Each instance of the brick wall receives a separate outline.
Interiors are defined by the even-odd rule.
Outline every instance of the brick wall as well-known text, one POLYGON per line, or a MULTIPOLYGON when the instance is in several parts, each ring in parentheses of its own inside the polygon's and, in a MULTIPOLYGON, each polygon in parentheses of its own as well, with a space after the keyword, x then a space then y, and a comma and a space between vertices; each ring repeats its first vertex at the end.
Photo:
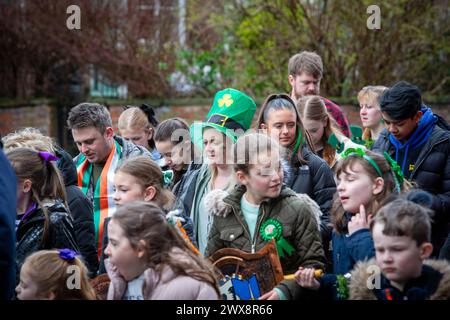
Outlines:
POLYGON ((32 127, 39 128, 43 134, 53 136, 55 135, 54 108, 47 105, 39 105, 39 106, 4 108, 0 108, 0 134, 3 136, 18 129, 26 127, 32 127))

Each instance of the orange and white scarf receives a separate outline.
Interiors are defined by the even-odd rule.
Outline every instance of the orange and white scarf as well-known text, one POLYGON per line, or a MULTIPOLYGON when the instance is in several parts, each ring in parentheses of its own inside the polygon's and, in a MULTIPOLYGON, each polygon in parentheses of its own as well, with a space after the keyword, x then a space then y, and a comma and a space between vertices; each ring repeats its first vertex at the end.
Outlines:
MULTIPOLYGON (((114 194, 114 181, 115 171, 122 157, 122 148, 116 140, 114 143, 111 151, 104 166, 100 176, 93 191, 94 201, 94 216, 95 232, 98 255, 100 258, 102 247, 103 228, 105 218, 110 217, 115 213, 116 209, 115 203, 113 198, 114 194)), ((78 185, 87 196, 89 189, 93 187, 92 178, 93 165, 88 161, 84 155, 80 155, 77 164, 78 185)))

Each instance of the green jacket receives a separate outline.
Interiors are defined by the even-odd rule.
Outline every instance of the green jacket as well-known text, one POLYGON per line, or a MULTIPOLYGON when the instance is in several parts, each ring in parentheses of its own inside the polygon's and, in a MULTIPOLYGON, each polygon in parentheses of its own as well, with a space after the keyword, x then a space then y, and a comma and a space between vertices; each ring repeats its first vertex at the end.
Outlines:
MULTIPOLYGON (((261 237, 259 230, 263 222, 269 219, 279 220, 283 228, 282 235, 295 250, 293 254, 280 259, 284 274, 295 273, 300 266, 318 268, 323 269, 325 260, 317 220, 311 206, 299 198, 296 193, 284 185, 278 198, 264 200, 260 206, 259 216, 253 242, 251 239, 249 230, 240 207, 240 200, 246 190, 245 186, 237 186, 235 190, 223 199, 208 200, 216 203, 204 203, 207 207, 211 208, 210 212, 215 215, 209 235, 205 256, 209 256, 218 250, 224 248, 236 248, 248 252, 255 252, 261 249, 267 244, 261 237)), ((290 295, 289 287, 298 285, 293 281, 284 281, 278 286, 289 299, 290 295)))

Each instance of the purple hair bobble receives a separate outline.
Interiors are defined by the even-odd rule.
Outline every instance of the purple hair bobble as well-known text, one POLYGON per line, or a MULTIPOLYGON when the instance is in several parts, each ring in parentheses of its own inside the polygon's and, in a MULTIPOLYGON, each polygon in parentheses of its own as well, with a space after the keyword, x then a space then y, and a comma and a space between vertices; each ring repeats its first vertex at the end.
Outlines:
POLYGON ((59 158, 52 154, 48 152, 40 151, 42 152, 38 152, 39 156, 45 161, 47 162, 52 161, 58 161, 59 159, 59 158))
POLYGON ((77 253, 74 251, 70 249, 63 249, 59 250, 59 257, 64 260, 67 261, 71 261, 76 257, 77 253))

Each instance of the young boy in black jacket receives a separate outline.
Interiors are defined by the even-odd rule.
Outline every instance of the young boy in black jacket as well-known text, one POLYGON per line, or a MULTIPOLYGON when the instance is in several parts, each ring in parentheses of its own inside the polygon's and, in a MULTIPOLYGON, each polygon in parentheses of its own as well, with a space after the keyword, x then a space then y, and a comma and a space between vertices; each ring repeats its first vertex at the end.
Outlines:
POLYGON ((371 229, 376 251, 376 258, 366 262, 360 262, 352 273, 349 287, 350 291, 350 299, 376 300, 450 300, 450 264, 444 260, 426 260, 430 255, 433 249, 430 239, 431 228, 430 217, 430 210, 415 203, 404 199, 397 199, 381 208, 371 223, 371 229))
POLYGON ((375 143, 372 150, 379 153, 388 152, 399 164, 406 179, 413 181, 422 189, 434 195, 431 209, 435 212, 432 227, 432 243, 434 247, 433 255, 436 257, 450 230, 450 163, 449 159, 450 149, 450 133, 448 124, 441 118, 433 113, 431 109, 423 104, 420 91, 417 87, 406 82, 402 81, 397 83, 391 88, 385 91, 380 101, 380 107, 386 126, 375 143))

